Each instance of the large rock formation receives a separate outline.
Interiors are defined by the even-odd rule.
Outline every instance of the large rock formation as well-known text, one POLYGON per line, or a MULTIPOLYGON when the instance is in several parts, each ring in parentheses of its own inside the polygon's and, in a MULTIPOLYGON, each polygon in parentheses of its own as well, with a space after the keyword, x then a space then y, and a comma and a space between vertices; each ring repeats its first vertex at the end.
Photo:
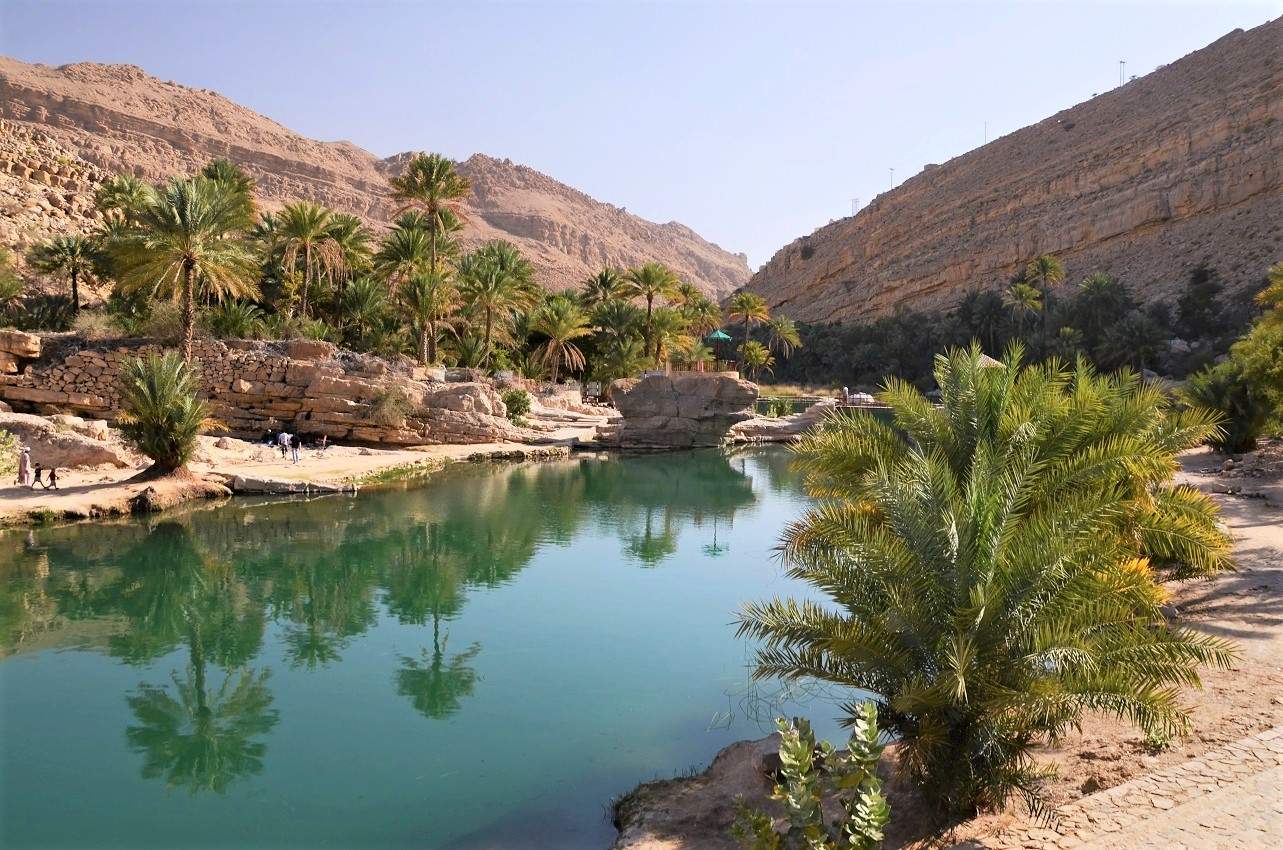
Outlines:
POLYGON ((731 373, 680 373, 675 375, 652 375, 637 379, 621 379, 611 385, 611 397, 622 418, 616 438, 620 447, 630 449, 660 449, 716 446, 725 441, 732 426, 753 416, 753 407, 758 394, 758 386, 731 373))
MULTIPOLYGON (((9 245, 84 223, 90 189, 106 173, 128 172, 152 180, 194 171, 214 157, 228 158, 245 168, 255 179, 266 208, 293 200, 315 200, 384 226, 394 211, 387 178, 402 169, 408 153, 382 160, 349 142, 319 142, 302 136, 218 94, 156 79, 135 66, 83 63, 51 68, 0 58, 0 183, 0 244, 9 245)), ((710 294, 720 297, 749 279, 746 257, 719 249, 679 223, 653 223, 596 200, 530 168, 478 154, 461 163, 460 169, 473 183, 473 197, 466 203, 464 241, 472 245, 493 237, 511 240, 530 256, 542 284, 554 290, 576 285, 603 265, 628 266, 651 260, 664 262, 710 294)))
POLYGON ((123 446, 110 440, 105 426, 93 430, 102 432, 98 437, 85 432, 89 427, 77 428, 74 421, 51 419, 34 415, 4 412, 0 414, 0 430, 12 433, 21 445, 28 447, 31 451, 32 462, 46 467, 67 468, 108 465, 124 469, 133 465, 134 458, 123 446))
MULTIPOLYGON (((532 435, 510 424, 500 395, 488 383, 421 380, 414 373, 376 357, 339 351, 327 343, 302 340, 278 342, 198 340, 194 353, 214 422, 232 436, 258 440, 268 428, 367 444, 392 445, 461 444, 518 441, 532 435)), ((48 335, 37 360, 23 361, 20 374, 0 375, 0 398, 16 409, 48 414, 74 413, 112 421, 120 414, 119 368, 125 359, 159 351, 164 347, 153 341, 88 342, 69 335, 48 335)))
POLYGON ((753 278, 747 288, 765 296, 772 308, 807 322, 855 320, 888 313, 898 306, 928 308, 948 306, 972 289, 999 287, 1033 255, 1054 252, 1065 262, 1072 281, 1100 269, 1126 280, 1146 302, 1171 295, 1193 268, 1206 260, 1234 287, 1259 286, 1268 265, 1283 258, 1283 25, 1281 19, 1249 31, 1237 31, 1159 70, 921 173, 879 197, 853 217, 837 221, 784 247, 753 278))

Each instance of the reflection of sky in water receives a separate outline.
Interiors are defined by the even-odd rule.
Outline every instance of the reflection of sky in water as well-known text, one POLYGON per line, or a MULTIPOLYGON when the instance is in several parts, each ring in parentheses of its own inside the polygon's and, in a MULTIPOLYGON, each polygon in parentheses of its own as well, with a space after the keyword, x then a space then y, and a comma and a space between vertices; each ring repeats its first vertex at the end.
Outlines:
POLYGON ((244 503, 152 521, 8 533, 0 568, 0 638, 8 658, 0 666, 3 774, 0 843, 7 847, 93 846, 600 847, 613 835, 602 806, 639 781, 703 766, 721 746, 767 732, 773 713, 806 711, 823 734, 839 738, 831 697, 797 689, 801 708, 775 683, 749 682, 750 647, 733 637, 732 614, 744 600, 802 591, 782 575, 773 553, 780 529, 805 506, 783 450, 756 449, 728 457, 712 451, 485 468, 452 467, 424 487, 305 502, 244 503))

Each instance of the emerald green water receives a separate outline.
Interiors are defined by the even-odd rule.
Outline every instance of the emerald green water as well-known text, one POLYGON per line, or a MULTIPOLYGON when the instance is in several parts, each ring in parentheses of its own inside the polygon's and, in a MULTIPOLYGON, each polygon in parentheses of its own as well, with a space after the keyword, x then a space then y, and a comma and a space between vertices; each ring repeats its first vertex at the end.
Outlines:
POLYGON ((743 600, 804 591, 785 578, 771 551, 782 527, 806 505, 783 451, 762 449, 731 457, 712 452, 450 469, 421 487, 307 501, 240 503, 153 520, 6 532, 0 545, 0 847, 601 848, 614 838, 604 807, 638 782, 703 766, 727 742, 766 733, 773 712, 804 711, 833 736, 833 704, 812 694, 800 706, 772 685, 749 686, 746 643, 733 637, 732 613, 743 600))

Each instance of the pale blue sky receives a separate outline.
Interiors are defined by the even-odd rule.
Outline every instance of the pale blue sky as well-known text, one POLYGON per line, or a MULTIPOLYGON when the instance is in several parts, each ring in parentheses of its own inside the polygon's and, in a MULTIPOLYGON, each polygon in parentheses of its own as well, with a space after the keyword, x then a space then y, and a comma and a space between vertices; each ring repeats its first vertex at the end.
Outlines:
POLYGON ((987 120, 990 140, 1118 84, 1118 59, 1127 59, 1127 75, 1148 73, 1238 27, 1251 28, 1283 13, 1283 2, 973 3, 631 2, 327 2, 319 0, 84 2, 0 0, 0 52, 23 60, 57 64, 86 60, 135 63, 158 77, 218 91, 311 137, 350 140, 382 156, 408 149, 437 150, 460 159, 478 151, 528 164, 597 197, 655 221, 680 220, 729 250, 746 252, 754 269, 790 240, 849 212, 853 196, 866 202, 888 186, 892 166, 897 181, 981 144, 987 120))

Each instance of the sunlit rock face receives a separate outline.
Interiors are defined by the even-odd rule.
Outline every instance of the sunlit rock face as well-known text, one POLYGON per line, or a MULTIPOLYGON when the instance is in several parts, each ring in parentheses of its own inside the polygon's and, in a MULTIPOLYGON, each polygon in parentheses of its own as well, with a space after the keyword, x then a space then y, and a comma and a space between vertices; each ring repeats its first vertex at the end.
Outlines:
POLYGON ((752 417, 758 393, 758 386, 731 373, 679 373, 675 375, 657 375, 617 381, 611 386, 611 398, 624 419, 618 433, 619 444, 622 448, 655 449, 715 446, 723 442, 734 425, 752 417))
MULTIPOLYGON (((258 440, 269 429, 360 443, 393 445, 468 444, 524 440, 532 434, 509 423, 500 394, 488 383, 476 381, 446 382, 422 379, 422 371, 376 357, 339 350, 329 343, 301 340, 283 342, 198 340, 192 352, 214 424, 231 436, 258 440)), ((31 359, 16 353, 15 373, 0 373, 0 399, 17 410, 47 414, 71 413, 109 421, 119 416, 121 367, 128 359, 162 351, 165 346, 153 340, 93 342, 62 334, 49 336, 50 344, 11 348, 37 353, 31 359)))
POLYGON ((772 309, 803 321, 849 321, 889 314, 898 307, 945 309, 970 291, 999 288, 1033 256, 1053 252, 1065 263, 1070 284, 1095 271, 1106 271, 1128 283, 1143 303, 1170 298, 1200 263, 1215 266, 1231 289, 1250 290, 1262 285, 1265 271, 1283 252, 1283 18, 1245 32, 1236 31, 1174 63, 919 174, 878 197, 855 216, 838 220, 784 247, 753 277, 747 288, 764 296, 772 309))

